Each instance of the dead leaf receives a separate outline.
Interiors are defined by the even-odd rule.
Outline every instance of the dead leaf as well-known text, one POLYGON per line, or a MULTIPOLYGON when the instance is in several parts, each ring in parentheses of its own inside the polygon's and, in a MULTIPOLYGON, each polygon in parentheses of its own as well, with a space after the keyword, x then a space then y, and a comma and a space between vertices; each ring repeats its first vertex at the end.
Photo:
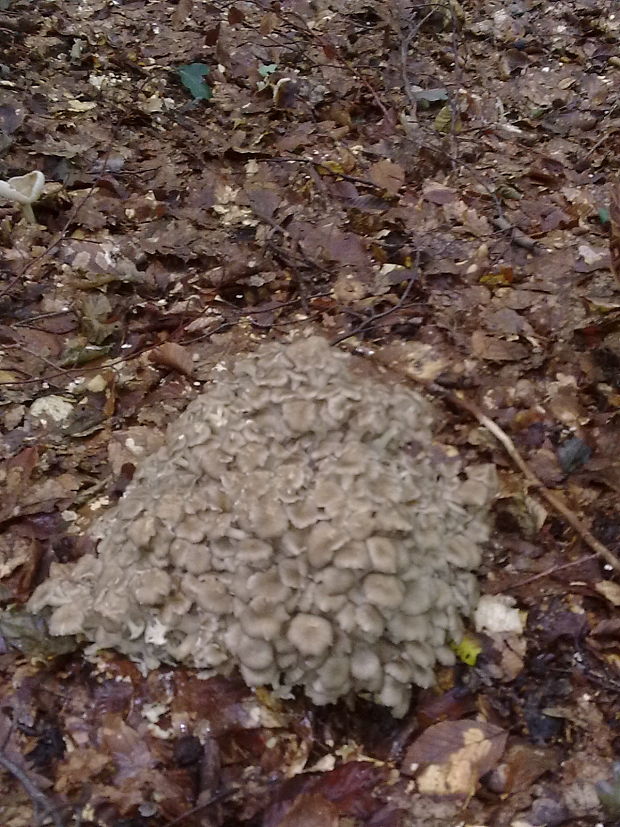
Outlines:
POLYGON ((473 331, 471 338, 472 350, 475 355, 486 360, 499 362, 508 361, 518 361, 525 358, 528 354, 528 350, 526 346, 517 341, 508 341, 495 337, 486 335, 479 331, 473 331))
POLYGON ((303 794, 296 799, 293 806, 279 823, 277 827, 338 827, 340 822, 337 807, 322 796, 317 794, 303 794))
POLYGON ((424 200, 428 201, 437 205, 444 205, 453 202, 456 197, 456 191, 455 189, 434 181, 426 181, 423 186, 423 194, 424 200))
POLYGON ((508 733, 500 728, 486 722, 464 720, 441 722, 428 728, 408 749, 401 770, 407 774, 416 774, 418 788, 421 794, 468 798, 474 793, 479 779, 496 766, 504 751, 508 733))
POLYGON ((596 583, 594 587, 596 591, 600 594, 614 606, 620 606, 620 585, 612 581, 601 581, 596 583))
POLYGON ((173 342, 166 342, 152 351, 149 358, 152 363, 158 365, 171 368, 176 371, 187 376, 191 376, 194 369, 194 365, 191 354, 182 346, 173 342))
POLYGON ((383 159, 373 165, 370 169, 369 176, 373 183, 385 190, 389 194, 395 196, 403 185, 405 181, 405 173, 403 168, 399 165, 387 159, 383 159))

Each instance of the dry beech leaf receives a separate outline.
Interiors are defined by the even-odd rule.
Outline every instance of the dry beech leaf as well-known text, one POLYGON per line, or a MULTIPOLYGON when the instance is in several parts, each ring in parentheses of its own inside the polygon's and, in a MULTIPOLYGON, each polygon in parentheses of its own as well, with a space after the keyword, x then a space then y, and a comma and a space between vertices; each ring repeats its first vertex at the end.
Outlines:
POLYGON ((498 727, 488 723, 470 720, 441 722, 428 728, 408 749, 401 771, 407 774, 418 773, 416 778, 419 792, 428 795, 469 798, 474 792, 479 779, 496 766, 505 749, 507 732, 498 727))
POLYGON ((386 159, 383 159, 373 165, 370 169, 369 176, 372 182, 386 191, 389 195, 397 195, 405 180, 405 174, 403 169, 400 165, 386 159))
POLYGON ((192 375, 194 366, 191 354, 182 346, 173 342, 166 342, 152 351, 150 355, 150 361, 157 365, 168 367, 178 372, 188 376, 192 375))

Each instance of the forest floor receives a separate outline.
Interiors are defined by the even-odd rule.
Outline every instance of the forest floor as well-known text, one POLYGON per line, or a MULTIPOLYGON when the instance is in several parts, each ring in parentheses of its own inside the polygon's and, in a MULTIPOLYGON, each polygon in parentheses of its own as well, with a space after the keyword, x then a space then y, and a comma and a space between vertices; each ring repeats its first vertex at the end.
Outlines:
POLYGON ((620 409, 620 13, 616 0, 372 0, 239 0, 118 0, 0 0, 0 177, 42 171, 47 183, 29 224, 14 203, 0 203, 0 412, 3 492, 0 506, 0 823, 5 827, 47 824, 122 827, 269 827, 610 825, 620 818, 620 777, 613 767, 620 754, 620 454, 618 450, 620 409), (47 638, 44 622, 21 608, 52 562, 74 560, 81 552, 81 536, 100 509, 120 496, 140 455, 159 443, 163 429, 204 385, 212 365, 269 338, 312 327, 342 347, 371 351, 440 397, 441 440, 468 461, 494 462, 500 475, 493 536, 479 578, 493 615, 487 626, 471 629, 458 667, 440 671, 436 689, 418 692, 402 721, 361 699, 325 708, 251 692, 237 679, 201 680, 187 670, 162 668, 145 676, 114 652, 87 662, 75 640, 47 638))

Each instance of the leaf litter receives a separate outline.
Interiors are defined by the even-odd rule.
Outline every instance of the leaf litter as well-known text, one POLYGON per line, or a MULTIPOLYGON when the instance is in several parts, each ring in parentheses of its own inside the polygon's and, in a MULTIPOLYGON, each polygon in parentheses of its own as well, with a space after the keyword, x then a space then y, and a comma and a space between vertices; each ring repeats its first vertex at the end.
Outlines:
POLYGON ((95 825, 405 825, 613 823, 618 817, 618 692, 620 685, 617 561, 620 547, 618 428, 620 404, 618 105, 620 20, 613 0, 540 2, 347 3, 215 3, 101 4, 48 0, 33 11, 23 0, 8 0, 3 19, 3 99, 0 108, 0 177, 7 180, 39 170, 47 181, 29 225, 11 202, 0 203, 0 366, 2 481, 0 568, 1 822, 12 827, 41 823, 95 825), (53 561, 75 560, 84 550, 83 533, 95 515, 119 497, 141 455, 157 447, 163 429, 199 390, 208 371, 219 359, 308 324, 442 394, 447 404, 442 438, 465 458, 496 463, 502 485, 495 509, 496 531, 480 576, 488 620, 470 635, 459 666, 439 672, 437 689, 419 692, 403 722, 362 700, 318 710, 300 698, 281 703, 265 692, 252 693, 236 678, 203 680, 181 669, 142 674, 112 653, 86 664, 72 639, 53 650, 39 623, 20 608, 53 561))

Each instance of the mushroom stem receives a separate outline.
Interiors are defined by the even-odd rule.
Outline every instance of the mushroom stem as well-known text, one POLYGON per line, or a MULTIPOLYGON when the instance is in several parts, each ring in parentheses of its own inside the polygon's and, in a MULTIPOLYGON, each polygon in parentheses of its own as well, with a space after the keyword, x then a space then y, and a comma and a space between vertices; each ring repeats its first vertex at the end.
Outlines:
POLYGON ((27 223, 31 224, 35 224, 37 223, 31 203, 26 203, 21 205, 22 214, 27 223))

